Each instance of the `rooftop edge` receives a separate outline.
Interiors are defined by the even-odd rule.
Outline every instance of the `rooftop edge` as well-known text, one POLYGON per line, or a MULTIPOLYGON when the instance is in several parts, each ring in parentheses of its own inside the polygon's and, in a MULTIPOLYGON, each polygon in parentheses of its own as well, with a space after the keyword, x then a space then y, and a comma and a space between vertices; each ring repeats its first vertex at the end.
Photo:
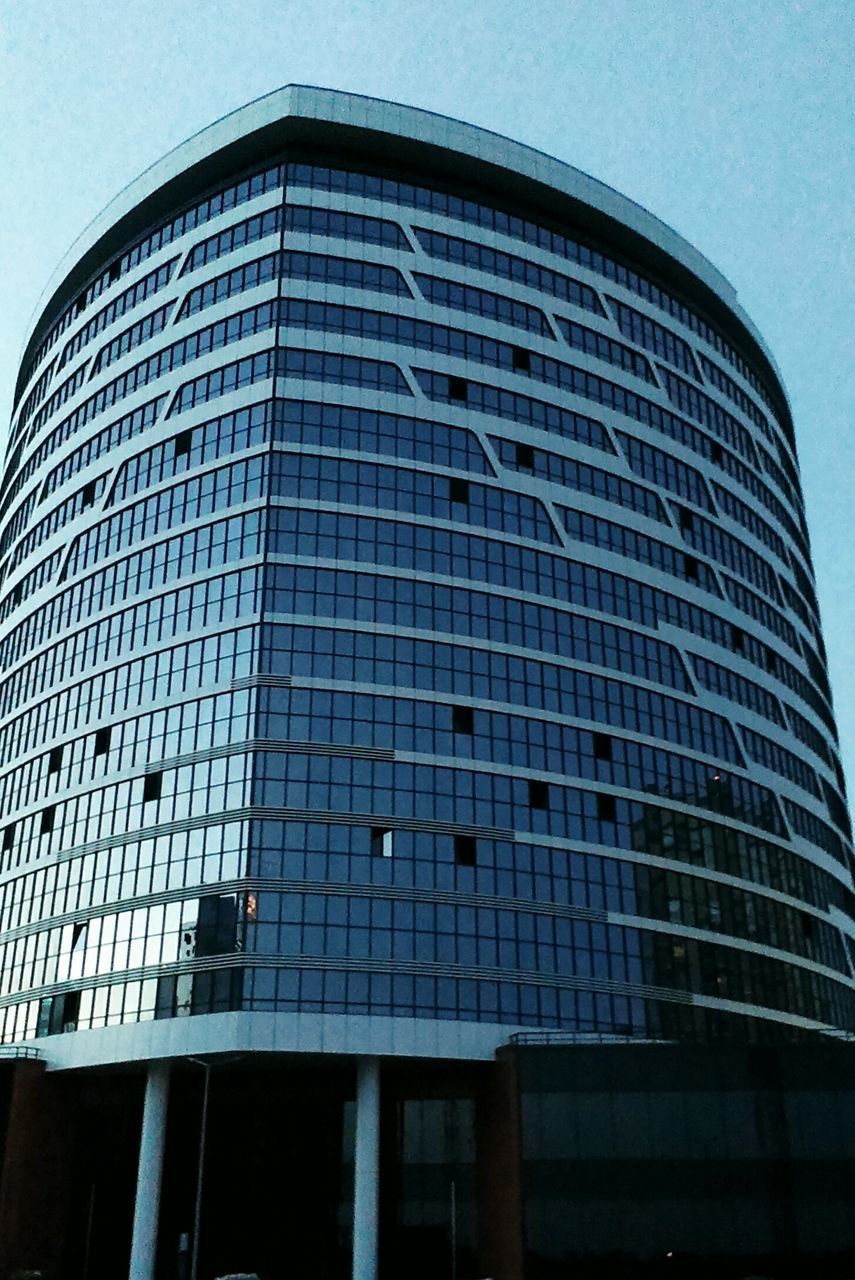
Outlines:
MULTIPOLYGON (((442 152, 447 162, 456 157, 466 162, 466 170, 497 171, 569 199, 606 222, 614 223, 677 265, 730 313, 758 349, 778 385, 784 405, 789 408, 785 385, 772 353, 739 302, 735 288, 702 253, 654 214, 599 180, 554 157, 492 131, 426 110, 348 92, 291 84, 253 100, 208 125, 165 154, 122 189, 76 238, 47 282, 28 325, 22 348, 19 377, 37 341, 63 302, 64 293, 73 294, 93 272, 87 269, 96 249, 129 220, 134 211, 150 206, 156 196, 193 170, 204 175, 214 158, 242 146, 251 158, 251 142, 275 144, 279 133, 286 144, 289 136, 310 135, 315 129, 344 137, 371 134, 392 139, 407 151, 442 152)), ((102 262, 111 256, 105 242, 99 256, 102 262)), ((125 240, 134 238, 135 229, 130 225, 125 240)))

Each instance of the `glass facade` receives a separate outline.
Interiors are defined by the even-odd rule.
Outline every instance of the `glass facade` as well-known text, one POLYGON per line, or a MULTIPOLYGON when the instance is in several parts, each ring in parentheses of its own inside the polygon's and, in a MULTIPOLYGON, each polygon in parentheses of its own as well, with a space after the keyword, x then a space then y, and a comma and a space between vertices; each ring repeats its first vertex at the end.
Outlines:
POLYGON ((121 243, 121 224, 89 279, 60 291, 39 322, 24 359, 0 492, 0 1027, 7 1043, 67 1031, 228 1011, 380 1015, 625 1036, 781 1035, 802 1028, 855 1030, 852 849, 789 414, 780 386, 743 332, 675 271, 642 269, 619 228, 594 242, 569 215, 542 217, 519 196, 487 194, 448 159, 445 172, 370 153, 368 136, 350 156, 304 142, 254 161, 225 160, 219 182, 121 243))
POLYGON ((569 1274, 589 1280, 667 1276, 680 1280, 741 1280, 749 1276, 773 1276, 788 1280, 808 1274, 843 1280, 852 1274, 853 1240, 850 1204, 855 1178, 855 1097, 851 1085, 852 1046, 827 1043, 774 1046, 627 1045, 520 1048, 513 1051, 519 1097, 518 1144, 524 1224, 518 1247, 525 1256, 525 1275, 533 1280, 555 1280, 569 1274))

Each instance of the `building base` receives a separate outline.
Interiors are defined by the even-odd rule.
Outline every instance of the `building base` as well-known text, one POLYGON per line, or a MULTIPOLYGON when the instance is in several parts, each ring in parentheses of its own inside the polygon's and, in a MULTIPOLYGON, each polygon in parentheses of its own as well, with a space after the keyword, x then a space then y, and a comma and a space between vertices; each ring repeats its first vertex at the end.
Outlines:
MULTIPOLYGON (((490 1063, 392 1059, 363 1063, 342 1056, 252 1055, 208 1059, 209 1093, 198 1244, 199 1279, 253 1271, 264 1280, 349 1280, 356 1263, 360 1275, 413 1280, 600 1280, 742 1280, 746 1276, 850 1278, 855 1265, 855 1044, 746 1047, 636 1044, 509 1045, 490 1063)), ((186 1280, 196 1211, 205 1063, 174 1059, 165 1114, 144 1134, 147 1071, 140 1066, 54 1073, 35 1062, 0 1063, 3 1097, 0 1193, 0 1280, 27 1269, 58 1280, 114 1280, 129 1274, 139 1168, 151 1162, 153 1134, 163 1140, 162 1193, 148 1255, 154 1280, 186 1280)))

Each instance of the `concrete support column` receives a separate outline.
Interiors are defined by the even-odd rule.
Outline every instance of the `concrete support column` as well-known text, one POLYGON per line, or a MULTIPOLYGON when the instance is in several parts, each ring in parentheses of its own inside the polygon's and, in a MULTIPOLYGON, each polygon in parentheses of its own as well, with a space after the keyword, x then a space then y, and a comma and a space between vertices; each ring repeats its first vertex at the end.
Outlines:
POLYGON ((520 1109, 520 1087, 516 1049, 501 1048, 486 1072, 476 1093, 476 1177, 479 1274, 498 1280, 522 1280, 524 1271, 524 1221, 522 1183, 522 1123, 520 1109))
POLYGON ((44 1061, 11 1058, 0 1061, 0 1273, 4 1276, 20 1272, 56 1273, 60 1267, 68 1229, 73 1180, 73 1159, 79 1112, 76 1083, 45 1072, 44 1061))
POLYGON ((160 1196, 169 1083, 169 1063, 152 1063, 149 1068, 146 1085, 138 1167, 129 1276, 129 1280, 154 1280, 158 1228, 160 1196))
POLYGON ((377 1057, 365 1057, 358 1060, 357 1069, 355 1151, 353 1241, 352 1280, 376 1280, 378 1261, 379 1164, 380 1130, 380 1065, 377 1057))

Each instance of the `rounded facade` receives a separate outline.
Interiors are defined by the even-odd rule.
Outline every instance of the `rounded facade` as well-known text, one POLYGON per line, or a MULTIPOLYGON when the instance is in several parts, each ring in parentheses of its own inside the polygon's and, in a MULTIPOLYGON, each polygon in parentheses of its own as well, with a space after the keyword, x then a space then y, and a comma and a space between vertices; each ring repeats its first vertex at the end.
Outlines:
POLYGON ((0 495, 0 923, 3 1039, 50 1041, 66 1062, 119 1055, 168 1036, 172 1052, 203 1048, 213 1025, 237 1047, 309 1044, 355 1051, 481 1056, 521 1029, 670 1038, 855 1030, 853 859, 789 408, 771 359, 723 279, 663 224, 580 173, 495 136, 415 111, 323 91, 288 89, 226 118, 148 171, 90 228, 63 267, 25 348, 0 495))

